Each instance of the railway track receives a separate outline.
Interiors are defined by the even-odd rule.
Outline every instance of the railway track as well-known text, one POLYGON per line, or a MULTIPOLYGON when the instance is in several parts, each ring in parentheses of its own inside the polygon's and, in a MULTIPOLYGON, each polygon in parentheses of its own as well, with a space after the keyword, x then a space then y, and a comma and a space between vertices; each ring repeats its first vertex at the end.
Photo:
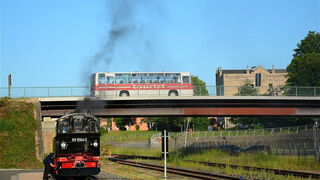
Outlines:
POLYGON ((303 172, 299 171, 282 170, 269 168, 253 167, 248 166, 232 165, 225 164, 219 163, 207 162, 199 161, 183 160, 187 162, 192 162, 201 164, 209 166, 222 167, 230 167, 234 169, 241 168, 245 170, 262 171, 271 172, 277 175, 284 175, 286 176, 291 175, 297 177, 309 178, 309 177, 317 179, 320 179, 320 174, 316 173, 303 172))
MULTIPOLYGON (((240 177, 225 175, 221 174, 217 174, 205 172, 191 170, 180 168, 167 167, 167 173, 179 175, 193 178, 211 180, 220 180, 225 179, 234 180, 238 180, 241 178, 240 177)), ((130 161, 122 159, 116 158, 110 158, 108 159, 117 163, 130 166, 147 169, 152 170, 164 172, 164 168, 163 166, 145 163, 130 161)), ((244 179, 246 178, 242 178, 240 179, 244 179)))
MULTIPOLYGON (((264 171, 273 173, 277 175, 292 176, 298 177, 309 178, 320 179, 320 173, 314 173, 297 171, 285 170, 276 169, 268 168, 255 167, 247 166, 236 165, 219 163, 209 162, 198 161, 186 160, 182 160, 186 162, 191 162, 205 165, 209 166, 220 167, 230 167, 234 169, 241 168, 247 170, 260 171, 264 171)), ((117 158, 122 159, 142 159, 157 160, 161 160, 161 158, 159 157, 140 156, 130 155, 115 155, 117 158)))

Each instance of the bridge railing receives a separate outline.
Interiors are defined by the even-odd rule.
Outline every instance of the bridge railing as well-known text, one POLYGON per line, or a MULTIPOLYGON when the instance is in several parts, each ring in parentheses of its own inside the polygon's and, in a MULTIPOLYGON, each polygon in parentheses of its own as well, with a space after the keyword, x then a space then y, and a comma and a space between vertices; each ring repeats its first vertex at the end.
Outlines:
POLYGON ((204 96, 208 95, 211 96, 320 96, 320 87, 313 87, 293 86, 258 86, 253 87, 231 86, 206 86, 205 90, 203 87, 196 86, 195 85, 194 90, 195 95, 204 96))
MULTIPOLYGON (((89 96, 90 92, 89 91, 89 87, 85 86, 74 86, 70 87, 11 87, 11 97, 61 97, 80 96, 89 96)), ((0 88, 0 97, 4 97, 8 96, 9 92, 8 93, 8 88, 2 88, 4 87, 0 88)))
MULTIPOLYGON (((194 96, 311 96, 315 97, 316 96, 320 97, 320 87, 312 87, 290 86, 264 87, 265 86, 255 87, 246 87, 246 88, 239 86, 205 86, 207 87, 194 86, 194 96)), ((90 86, 62 86, 60 87, 11 87, 11 97, 15 98, 26 97, 26 98, 33 97, 63 97, 86 96, 90 96, 90 86)), ((5 97, 9 96, 8 87, 0 87, 0 97, 5 97)), ((166 96, 167 94, 160 93, 160 88, 159 91, 154 91, 154 94, 150 94, 147 96, 166 96)), ((107 96, 109 97, 120 96, 115 93, 112 95, 107 96)), ((138 92, 136 96, 144 96, 144 94, 138 92)), ((121 92, 119 90, 114 92, 121 92)))

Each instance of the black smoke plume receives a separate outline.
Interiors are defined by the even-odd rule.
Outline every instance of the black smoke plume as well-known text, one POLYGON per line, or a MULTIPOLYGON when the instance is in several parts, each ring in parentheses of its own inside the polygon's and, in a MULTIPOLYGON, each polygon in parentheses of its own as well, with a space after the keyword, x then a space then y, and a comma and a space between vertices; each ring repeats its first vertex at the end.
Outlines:
POLYGON ((115 1, 108 1, 107 6, 107 11, 109 19, 108 23, 109 25, 109 29, 107 38, 104 44, 100 50, 94 55, 88 61, 83 68, 84 70, 82 77, 85 80, 81 82, 88 82, 90 73, 98 71, 95 69, 99 66, 105 67, 105 72, 109 68, 110 64, 113 60, 114 52, 118 44, 125 41, 131 35, 136 33, 136 21, 134 17, 134 13, 135 9, 136 1, 128 0, 117 0, 115 1))
POLYGON ((79 101, 77 104, 77 106, 74 112, 77 113, 89 113, 94 114, 94 110, 97 109, 102 109, 106 108, 106 103, 98 98, 92 97, 85 97, 83 101, 79 101))
POLYGON ((156 17, 160 17, 161 20, 164 15, 160 3, 147 0, 110 0, 106 2, 107 22, 107 36, 102 46, 97 53, 94 54, 83 66, 82 82, 88 82, 90 78, 90 73, 101 71, 105 72, 110 71, 110 65, 114 62, 115 52, 119 53, 119 50, 125 50, 124 54, 129 54, 130 59, 128 60, 124 58, 122 60, 124 65, 122 68, 126 71, 126 69, 131 68, 132 61, 137 64, 138 71, 148 71, 149 66, 155 62, 155 35, 153 30, 156 30, 153 24, 141 17, 147 16, 149 18, 156 17), (128 50, 124 48, 128 46, 128 50))
POLYGON ((136 26, 136 22, 134 19, 133 10, 134 12, 134 1, 128 0, 116 0, 118 1, 113 1, 109 3, 108 4, 108 11, 110 14, 110 29, 108 33, 108 38, 103 48, 93 56, 93 62, 96 63, 102 62, 106 64, 107 65, 109 65, 112 60, 112 55, 113 57, 115 47, 119 41, 125 40, 129 35, 135 33, 136 26))

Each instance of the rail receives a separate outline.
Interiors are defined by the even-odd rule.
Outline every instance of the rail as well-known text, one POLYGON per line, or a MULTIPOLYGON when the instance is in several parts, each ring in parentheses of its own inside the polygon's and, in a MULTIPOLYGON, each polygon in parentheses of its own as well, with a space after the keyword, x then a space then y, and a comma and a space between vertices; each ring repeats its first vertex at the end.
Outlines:
MULTIPOLYGON (((265 87, 266 86, 253 87, 231 86, 208 86, 204 87, 200 86, 194 86, 194 96, 309 96, 313 97, 320 96, 320 87, 313 87, 291 86, 265 87)), ((15 98, 19 98, 21 97, 25 98, 36 97, 67 97, 86 96, 90 96, 90 86, 59 86, 55 87, 11 87, 11 97, 15 98)), ((9 96, 9 91, 8 87, 0 87, 0 97, 5 97, 9 96)), ((155 94, 151 94, 148 96, 162 96, 164 94, 156 93, 155 94)), ((136 93, 140 96, 144 95, 141 93, 136 93)), ((156 90, 153 92, 161 92, 156 90)), ((114 97, 113 95, 109 97, 114 97)))
MULTIPOLYGON (((311 178, 320 179, 320 174, 318 173, 303 172, 301 171, 284 170, 268 168, 255 167, 249 166, 245 166, 230 164, 219 163, 209 162, 198 161, 186 160, 181 160, 187 162, 191 162, 199 164, 201 164, 209 166, 221 167, 225 168, 226 167, 230 167, 234 169, 238 169, 241 168, 245 170, 262 171, 269 172, 273 173, 277 175, 292 176, 306 178, 311 178)), ((161 158, 159 157, 139 156, 133 155, 113 154, 113 156, 120 160, 125 161, 125 159, 138 159, 157 160, 161 160, 161 158)))
MULTIPOLYGON (((167 172, 173 174, 189 177, 201 179, 206 179, 210 180, 215 179, 227 179, 236 180, 240 179, 240 177, 226 175, 213 173, 205 172, 198 171, 185 169, 181 168, 167 167, 167 172)), ((121 164, 135 167, 147 169, 158 171, 164 171, 164 167, 163 166, 145 163, 138 162, 125 160, 117 158, 110 158, 108 159, 112 161, 121 164)), ((246 178, 241 178, 243 179, 245 179, 246 178)))

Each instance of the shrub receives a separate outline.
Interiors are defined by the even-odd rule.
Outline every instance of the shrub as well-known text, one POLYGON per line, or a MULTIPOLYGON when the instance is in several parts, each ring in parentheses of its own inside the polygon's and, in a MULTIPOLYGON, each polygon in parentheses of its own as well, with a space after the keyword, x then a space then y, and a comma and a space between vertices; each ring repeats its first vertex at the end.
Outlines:
POLYGON ((138 132, 140 129, 140 125, 136 125, 135 128, 138 132))
POLYGON ((104 127, 100 127, 100 135, 102 136, 107 133, 108 133, 108 130, 104 127))

